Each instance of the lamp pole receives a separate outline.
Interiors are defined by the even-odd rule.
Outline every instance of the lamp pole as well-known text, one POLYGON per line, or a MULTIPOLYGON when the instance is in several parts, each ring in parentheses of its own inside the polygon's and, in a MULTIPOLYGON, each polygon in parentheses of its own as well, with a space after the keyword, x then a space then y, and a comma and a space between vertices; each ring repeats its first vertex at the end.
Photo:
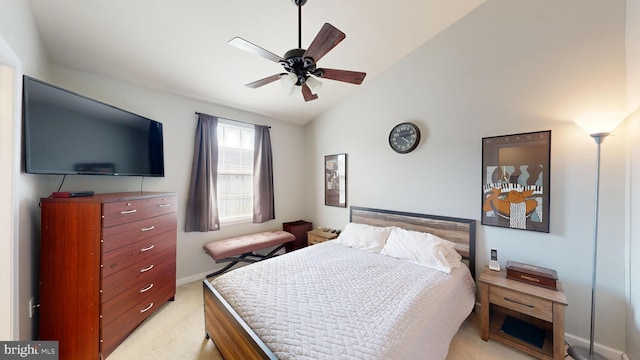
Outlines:
POLYGON ((596 142, 596 158, 595 181, 594 221, 593 244, 593 266, 592 273, 591 296, 590 338, 589 349, 578 346, 570 346, 567 353, 576 360, 607 360, 606 358, 594 351, 594 336, 595 314, 595 303, 596 295, 595 291, 596 277, 597 255, 598 221, 599 197, 600 160, 601 144, 609 134, 608 132, 590 134, 596 142))

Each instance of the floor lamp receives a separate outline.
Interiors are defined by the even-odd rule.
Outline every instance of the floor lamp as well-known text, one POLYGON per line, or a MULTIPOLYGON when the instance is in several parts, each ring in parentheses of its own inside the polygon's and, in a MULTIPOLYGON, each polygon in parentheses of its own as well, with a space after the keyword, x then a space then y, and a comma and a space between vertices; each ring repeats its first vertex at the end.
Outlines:
POLYGON ((616 113, 605 116, 611 121, 602 122, 603 119, 598 120, 590 119, 582 119, 575 122, 589 132, 591 137, 595 139, 596 147, 595 191, 594 210, 593 249, 593 254, 591 294, 591 304, 590 335, 589 348, 578 346, 569 346, 568 353, 574 360, 606 360, 606 358, 594 351, 595 302, 596 296, 595 290, 596 278, 597 252, 598 228, 599 192, 600 166, 600 150, 603 140, 611 133, 607 132, 597 131, 597 129, 601 129, 606 126, 611 130, 617 126, 624 118, 622 114, 616 113))
POLYGON ((593 262, 592 276, 591 293, 591 308, 590 331, 590 337, 589 348, 578 346, 570 346, 567 353, 575 360, 606 360, 606 358, 594 351, 594 334, 595 312, 595 295, 597 252, 598 222, 599 194, 600 160, 600 150, 601 144, 609 134, 608 132, 602 132, 600 133, 594 133, 590 135, 596 141, 596 159, 595 192, 594 217, 593 262))

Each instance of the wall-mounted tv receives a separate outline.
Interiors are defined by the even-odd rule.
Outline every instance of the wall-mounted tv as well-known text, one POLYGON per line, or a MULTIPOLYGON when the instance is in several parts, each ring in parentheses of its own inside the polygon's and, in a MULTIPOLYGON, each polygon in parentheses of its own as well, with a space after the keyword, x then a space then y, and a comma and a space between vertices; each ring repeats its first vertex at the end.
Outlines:
POLYGON ((141 176, 159 177, 164 176, 163 133, 162 123, 132 113, 24 75, 23 84, 23 110, 26 172, 36 174, 76 174, 99 175, 141 176))

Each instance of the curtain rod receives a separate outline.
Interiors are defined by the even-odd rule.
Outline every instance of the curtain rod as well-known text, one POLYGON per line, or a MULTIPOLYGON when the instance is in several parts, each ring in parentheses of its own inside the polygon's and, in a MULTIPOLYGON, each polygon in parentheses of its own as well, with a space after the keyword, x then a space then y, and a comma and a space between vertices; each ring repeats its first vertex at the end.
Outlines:
MULTIPOLYGON (((251 125, 258 126, 263 126, 265 125, 254 124, 254 123, 238 120, 233 119, 224 117, 219 117, 228 120, 235 121, 233 122, 238 122, 251 125)), ((197 112, 196 110, 195 114, 198 115, 202 114, 201 112, 197 112)), ((268 126, 268 128, 271 128, 271 126, 268 126)), ((217 115, 216 117, 218 117, 217 115)))

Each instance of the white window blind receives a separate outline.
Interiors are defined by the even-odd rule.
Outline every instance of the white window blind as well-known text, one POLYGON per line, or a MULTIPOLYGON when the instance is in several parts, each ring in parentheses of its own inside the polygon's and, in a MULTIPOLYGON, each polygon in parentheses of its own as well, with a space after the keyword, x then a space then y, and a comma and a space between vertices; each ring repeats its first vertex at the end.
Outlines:
POLYGON ((219 218, 223 222, 251 220, 253 215, 253 164, 254 142, 254 126, 223 119, 219 119, 217 132, 218 136, 218 186, 217 190, 219 218))

